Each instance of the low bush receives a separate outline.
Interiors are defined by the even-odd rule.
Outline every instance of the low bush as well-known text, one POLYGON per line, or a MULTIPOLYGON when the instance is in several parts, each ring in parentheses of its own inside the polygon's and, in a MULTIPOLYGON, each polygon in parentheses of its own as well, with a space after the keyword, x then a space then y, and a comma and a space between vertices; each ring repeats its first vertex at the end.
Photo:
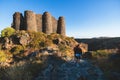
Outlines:
POLYGON ((32 76, 30 72, 31 71, 26 71, 27 65, 24 64, 24 65, 19 66, 21 65, 16 66, 18 65, 14 65, 8 68, 2 68, 0 72, 1 74, 0 73, 1 77, 0 80, 32 80, 32 76))
POLYGON ((92 57, 95 58, 108 58, 111 53, 112 55, 112 52, 105 50, 98 50, 96 51, 92 51, 92 57))
POLYGON ((44 33, 36 32, 29 32, 30 38, 31 40, 28 46, 32 47, 33 48, 40 48, 40 42, 46 41, 45 40, 46 35, 44 33))
POLYGON ((17 45, 11 49, 10 52, 15 55, 22 53, 24 51, 24 47, 20 45, 17 45))
POLYGON ((1 31, 1 37, 8 37, 12 35, 15 31, 13 28, 9 27, 6 28, 1 31))
POLYGON ((7 53, 6 55, 4 51, 0 50, 0 62, 5 62, 8 57, 8 56, 7 53))
POLYGON ((43 64, 42 60, 39 64, 36 59, 35 61, 34 59, 34 62, 26 61, 22 61, 18 62, 13 65, 9 66, 11 67, 4 68, 0 68, 0 80, 34 80, 37 75, 43 70, 45 64, 43 64))

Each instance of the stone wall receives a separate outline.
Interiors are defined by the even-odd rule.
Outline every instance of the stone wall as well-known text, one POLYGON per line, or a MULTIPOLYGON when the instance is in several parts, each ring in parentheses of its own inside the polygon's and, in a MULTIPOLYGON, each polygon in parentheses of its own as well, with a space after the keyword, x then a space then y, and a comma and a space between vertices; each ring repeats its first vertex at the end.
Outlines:
POLYGON ((38 32, 42 32, 43 31, 42 28, 42 15, 40 14, 36 14, 36 18, 37 30, 38 32))
POLYGON ((20 13, 19 12, 15 12, 13 16, 13 22, 12 27, 16 30, 23 30, 32 31, 39 32, 43 32, 47 34, 56 33, 60 34, 64 36, 66 35, 65 28, 65 22, 64 17, 59 17, 59 18, 58 20, 53 17, 50 13, 46 12, 44 12, 42 16, 42 14, 36 14, 32 11, 28 11, 28 10, 24 12, 24 16, 20 13))
POLYGON ((57 32, 58 34, 65 35, 65 24, 64 17, 59 17, 58 23, 58 27, 57 32))
POLYGON ((47 34, 53 33, 52 32, 52 18, 50 13, 46 12, 43 14, 43 32, 47 34))
POLYGON ((23 24, 23 17, 21 13, 17 12, 16 11, 13 15, 13 26, 12 27, 16 30, 20 30, 22 28, 23 24))
POLYGON ((31 11, 25 11, 24 14, 25 20, 24 18, 25 22, 26 30, 31 31, 37 31, 36 16, 35 13, 31 11))
POLYGON ((52 28, 54 34, 55 33, 57 32, 57 21, 52 15, 52 26, 53 30, 52 28))

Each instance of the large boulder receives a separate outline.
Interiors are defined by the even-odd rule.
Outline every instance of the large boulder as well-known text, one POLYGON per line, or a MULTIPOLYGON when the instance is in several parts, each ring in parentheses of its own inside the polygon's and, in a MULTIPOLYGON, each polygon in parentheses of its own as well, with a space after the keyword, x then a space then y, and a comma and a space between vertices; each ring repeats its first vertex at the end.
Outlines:
POLYGON ((57 45, 61 43, 62 41, 62 39, 60 38, 56 38, 58 39, 54 39, 53 42, 53 43, 57 45))
POLYGON ((81 48, 83 53, 88 52, 88 44, 84 43, 78 43, 80 44, 79 48, 81 48))
POLYGON ((30 38, 28 33, 24 33, 26 34, 20 36, 19 41, 21 45, 26 45, 30 42, 29 41, 30 38))
POLYGON ((24 31, 19 31, 21 32, 16 32, 16 34, 11 37, 12 39, 13 44, 22 45, 23 45, 23 46, 28 44, 30 41, 30 37, 28 33, 24 31))
POLYGON ((7 37, 6 36, 3 40, 3 48, 6 49, 10 49, 12 46, 12 40, 7 37))

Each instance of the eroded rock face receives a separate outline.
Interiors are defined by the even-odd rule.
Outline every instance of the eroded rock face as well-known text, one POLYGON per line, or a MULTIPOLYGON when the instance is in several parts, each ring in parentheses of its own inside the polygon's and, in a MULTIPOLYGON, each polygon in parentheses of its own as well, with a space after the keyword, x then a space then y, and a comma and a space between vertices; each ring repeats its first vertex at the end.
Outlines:
POLYGON ((78 43, 81 45, 79 47, 81 48, 83 53, 88 52, 88 44, 82 43, 78 43))
POLYGON ((6 37, 4 39, 3 48, 6 49, 10 49, 12 46, 12 40, 6 37))
POLYGON ((19 41, 22 46, 23 45, 27 45, 29 42, 30 38, 28 34, 27 33, 23 35, 19 38, 19 41))

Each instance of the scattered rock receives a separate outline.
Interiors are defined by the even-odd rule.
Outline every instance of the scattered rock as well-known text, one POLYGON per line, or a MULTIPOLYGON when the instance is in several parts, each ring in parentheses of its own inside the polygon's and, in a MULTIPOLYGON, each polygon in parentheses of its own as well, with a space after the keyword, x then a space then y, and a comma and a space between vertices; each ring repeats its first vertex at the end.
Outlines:
POLYGON ((20 44, 22 45, 26 45, 30 42, 29 41, 30 38, 28 33, 24 33, 26 34, 20 36, 19 39, 20 44))
POLYGON ((10 49, 12 46, 12 40, 7 37, 4 38, 3 48, 8 49, 10 49))
POLYGON ((43 71, 44 74, 40 74, 36 79, 36 80, 40 80, 41 76, 43 80, 57 80, 55 79, 60 80, 104 80, 102 71, 97 67, 94 66, 86 60, 81 61, 83 62, 77 63, 76 62, 74 63, 68 62, 60 64, 61 65, 56 67, 54 66, 49 65, 47 66, 49 67, 44 70, 43 71), (83 65, 84 63, 84 67, 83 65))

